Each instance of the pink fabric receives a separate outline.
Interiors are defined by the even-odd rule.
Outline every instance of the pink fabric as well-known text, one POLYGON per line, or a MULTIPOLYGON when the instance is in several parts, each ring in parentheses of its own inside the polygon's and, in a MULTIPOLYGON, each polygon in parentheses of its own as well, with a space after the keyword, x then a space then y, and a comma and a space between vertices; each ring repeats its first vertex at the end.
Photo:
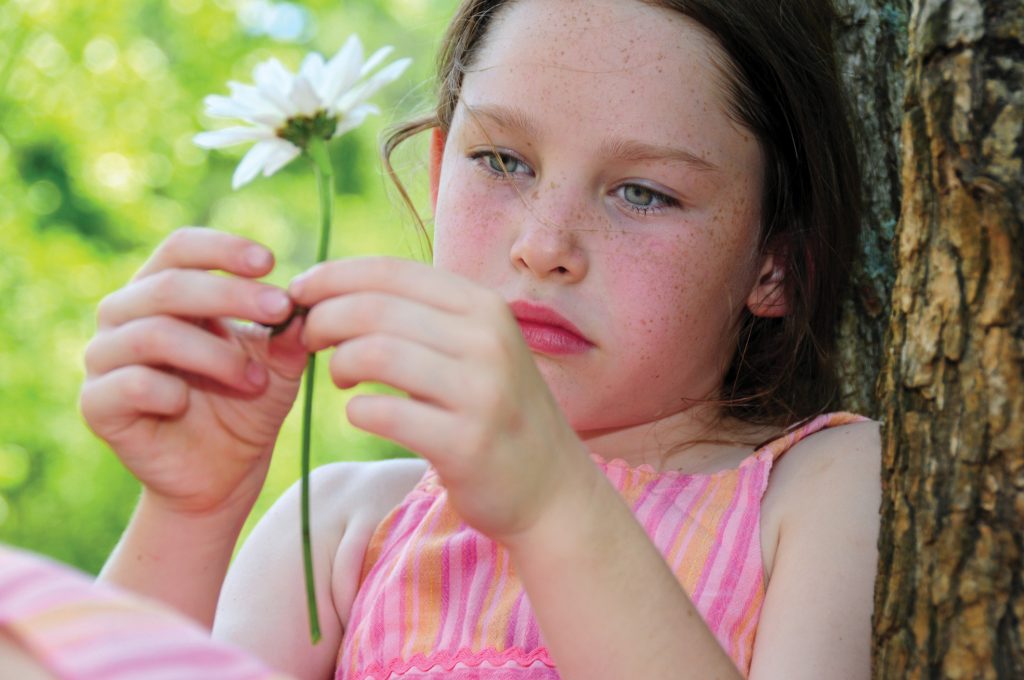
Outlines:
POLYGON ((252 657, 228 645, 211 640, 205 630, 189 620, 159 605, 92 581, 64 566, 25 552, 0 546, 0 627, 55 677, 67 680, 179 680, 195 678, 216 678, 220 680, 285 680, 285 676, 271 671, 252 657))
MULTIPOLYGON (((447 501, 447 495, 434 470, 429 470, 417 486, 378 527, 367 550, 362 584, 355 600, 339 658, 336 680, 474 678, 485 680, 544 680, 558 677, 525 592, 503 548, 463 523, 447 501)), ((802 439, 824 428, 864 420, 852 414, 836 413, 817 417, 752 453, 738 468, 705 475, 655 470, 649 466, 632 467, 620 460, 593 459, 629 505, 724 649, 745 675, 748 669, 765 589, 760 539, 760 506, 774 460, 802 439)))

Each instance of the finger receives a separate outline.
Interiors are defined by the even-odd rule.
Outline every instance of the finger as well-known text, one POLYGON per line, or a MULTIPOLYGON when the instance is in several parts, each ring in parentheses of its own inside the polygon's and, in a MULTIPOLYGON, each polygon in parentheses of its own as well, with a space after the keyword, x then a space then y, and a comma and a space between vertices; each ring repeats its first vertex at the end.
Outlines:
POLYGON ((130 425, 141 415, 171 417, 182 414, 188 408, 188 388, 186 382, 180 377, 146 366, 135 365, 121 368, 85 382, 80 395, 80 407, 85 420, 99 436, 111 436, 124 427, 130 425))
POLYGON ((290 320, 283 331, 275 335, 270 334, 267 328, 251 324, 239 323, 233 325, 232 334, 241 341, 249 356, 260 357, 260 361, 272 372, 288 379, 296 379, 300 378, 307 364, 308 352, 301 338, 304 321, 304 317, 298 317, 290 320))
POLYGON ((265 247, 249 239, 216 230, 199 227, 187 227, 175 231, 161 243, 132 280, 138 280, 167 269, 189 269, 220 270, 247 277, 260 277, 270 272, 274 265, 273 254, 265 247))
POLYGON ((329 297, 364 291, 373 291, 398 295, 451 312, 464 312, 486 306, 504 306, 497 294, 464 278, 419 262, 399 258, 369 257, 338 260, 318 264, 292 281, 289 286, 289 294, 296 303, 310 307, 329 297))
POLYGON ((248 356, 242 348, 194 325, 174 318, 161 316, 134 320, 97 336, 86 348, 85 356, 87 375, 101 375, 122 367, 137 364, 168 367, 211 379, 226 386, 250 392, 264 388, 268 378, 266 370, 248 356))
POLYGON ((373 395, 366 394, 353 397, 346 406, 346 412, 350 423, 357 428, 392 441, 423 456, 437 467, 442 467, 445 459, 459 450, 460 419, 454 414, 437 406, 412 400, 406 397, 391 395, 373 395))
POLYGON ((105 328, 122 324, 137 318, 160 315, 209 319, 223 317, 236 318, 270 324, 284 320, 291 311, 292 304, 286 293, 277 287, 242 278, 216 275, 209 272, 189 269, 168 269, 148 276, 113 293, 102 300, 97 313, 99 328, 105 328))
POLYGON ((363 382, 378 382, 404 391, 417 399, 450 408, 456 408, 458 390, 455 384, 454 376, 458 375, 458 364, 454 359, 417 343, 398 337, 381 334, 372 334, 354 339, 344 343, 337 348, 330 360, 330 373, 335 384, 344 390, 363 382))
POLYGON ((355 337, 376 333, 383 333, 412 340, 452 357, 464 354, 464 343, 474 335, 474 327, 467 317, 435 308, 413 300, 387 293, 364 292, 329 298, 315 305, 308 312, 303 337, 307 349, 314 352, 329 346, 333 346, 355 337))

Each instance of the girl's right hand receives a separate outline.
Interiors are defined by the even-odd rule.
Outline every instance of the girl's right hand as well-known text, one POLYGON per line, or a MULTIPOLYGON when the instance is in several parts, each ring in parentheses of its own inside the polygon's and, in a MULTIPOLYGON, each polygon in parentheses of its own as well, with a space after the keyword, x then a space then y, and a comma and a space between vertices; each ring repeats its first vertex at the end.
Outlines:
POLYGON ((293 305, 283 290, 254 280, 273 270, 273 256, 267 249, 241 237, 202 228, 184 228, 167 237, 129 284, 106 297, 98 306, 96 334, 85 351, 86 379, 80 395, 81 410, 92 431, 108 442, 126 467, 145 485, 146 493, 171 511, 204 516, 225 512, 245 516, 261 489, 279 428, 295 399, 307 355, 299 341, 301 322, 293 322, 285 332, 272 338, 267 328, 242 324, 235 320, 274 324, 287 320, 293 305))

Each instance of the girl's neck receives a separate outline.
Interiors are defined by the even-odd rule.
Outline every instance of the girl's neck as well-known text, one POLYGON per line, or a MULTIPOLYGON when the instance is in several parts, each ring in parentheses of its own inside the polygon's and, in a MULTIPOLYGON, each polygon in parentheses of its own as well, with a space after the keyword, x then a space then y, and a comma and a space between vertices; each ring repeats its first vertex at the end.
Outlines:
POLYGON ((577 432, 588 449, 606 460, 621 459, 631 466, 648 465, 659 471, 675 470, 687 473, 712 473, 736 467, 762 443, 779 434, 780 428, 756 426, 731 418, 722 417, 718 408, 702 404, 657 420, 615 429, 577 432))

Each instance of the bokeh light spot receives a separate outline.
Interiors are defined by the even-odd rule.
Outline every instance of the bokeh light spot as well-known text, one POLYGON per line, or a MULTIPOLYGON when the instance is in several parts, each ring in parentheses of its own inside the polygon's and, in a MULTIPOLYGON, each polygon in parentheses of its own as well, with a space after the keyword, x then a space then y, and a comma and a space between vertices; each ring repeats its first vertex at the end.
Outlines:
POLYGON ((30 209, 37 215, 49 215, 56 211, 61 205, 63 198, 60 190, 54 183, 48 180, 41 180, 32 184, 27 191, 26 198, 30 209))
POLYGON ((19 100, 28 101, 37 95, 39 88, 40 79, 33 69, 24 65, 19 65, 14 68, 7 85, 7 92, 19 100))
POLYGON ((133 42, 126 52, 126 58, 131 68, 140 76, 147 79, 154 79, 162 75, 166 72, 168 64, 167 56, 161 48, 149 39, 142 38, 133 42))
POLYGON ((94 165, 94 169, 100 182, 109 187, 116 190, 125 190, 131 187, 135 178, 135 173, 130 160, 122 154, 114 152, 109 152, 99 156, 94 165))
POLYGON ((290 2, 271 2, 267 0, 250 0, 241 4, 238 10, 238 19, 247 32, 256 35, 266 35, 283 42, 297 42, 305 38, 311 30, 311 16, 305 8, 290 2))
POLYGON ((41 71, 50 76, 56 76, 67 70, 69 59, 66 49, 54 36, 48 33, 42 33, 32 40, 26 51, 27 58, 41 71))
POLYGON ((187 133, 180 136, 175 140, 174 149, 175 159, 182 164, 192 166, 197 166, 203 164, 206 160, 206 153, 193 143, 192 138, 194 133, 187 133))
POLYGON ((56 4, 55 0, 17 0, 16 4, 22 7, 26 14, 37 18, 41 18, 52 13, 56 4))
POLYGON ((112 39, 106 36, 98 36, 89 42, 86 46, 83 53, 85 66, 94 73, 104 73, 116 65, 119 55, 118 47, 112 39))

